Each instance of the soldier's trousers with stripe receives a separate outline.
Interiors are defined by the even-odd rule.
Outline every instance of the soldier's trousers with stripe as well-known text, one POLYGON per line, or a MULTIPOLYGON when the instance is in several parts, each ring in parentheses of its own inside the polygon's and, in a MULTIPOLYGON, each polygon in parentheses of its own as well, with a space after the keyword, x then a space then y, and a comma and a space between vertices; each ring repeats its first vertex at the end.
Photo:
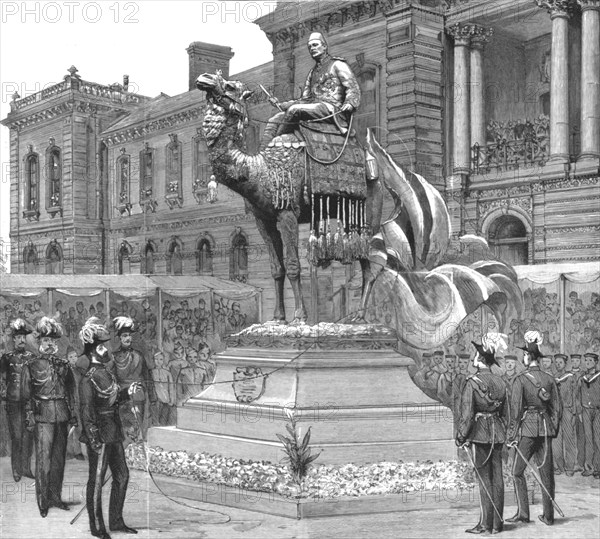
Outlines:
POLYGON ((502 525, 501 518, 503 514, 504 502, 504 484, 502 470, 502 448, 503 444, 494 444, 493 449, 490 444, 474 443, 473 442, 474 454, 474 461, 477 468, 479 485, 480 507, 481 512, 479 525, 490 531, 493 529, 502 530, 502 525), (495 512, 499 511, 499 515, 495 512))
POLYGON ((99 454, 92 449, 91 445, 87 443, 87 450, 89 462, 89 473, 86 492, 86 500, 91 532, 106 531, 102 510, 102 487, 98 499, 94 500, 97 472, 97 466, 102 465, 100 479, 103 484, 108 467, 112 475, 112 482, 109 505, 109 525, 112 530, 124 526, 123 515, 123 510, 129 478, 129 472, 126 461, 122 442, 106 443, 103 462, 99 463, 99 454))
MULTIPOLYGON (((528 462, 535 455, 537 461, 532 463, 538 470, 541 480, 549 494, 554 498, 555 486, 555 481, 553 467, 552 439, 543 436, 539 437, 531 437, 523 436, 518 444, 519 450, 528 462)), ((519 517, 529 520, 530 516, 526 480, 524 473, 526 468, 526 463, 520 455, 516 452, 513 468, 513 475, 518 508, 518 513, 519 517)), ((554 522, 554 508, 552 502, 546 493, 542 491, 543 514, 549 522, 554 522)))
POLYGON ((553 441, 553 452, 555 468, 560 471, 565 471, 573 472, 575 468, 577 457, 577 448, 576 425, 577 419, 574 411, 570 408, 563 408, 563 413, 561 419, 559 431, 556 438, 553 441))

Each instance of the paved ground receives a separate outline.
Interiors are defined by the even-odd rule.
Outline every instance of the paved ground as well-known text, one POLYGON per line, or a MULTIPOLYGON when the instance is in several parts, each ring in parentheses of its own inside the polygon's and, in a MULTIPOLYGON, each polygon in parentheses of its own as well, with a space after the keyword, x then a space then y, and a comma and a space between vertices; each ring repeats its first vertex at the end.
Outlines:
MULTIPOLYGON (((257 539, 262 538, 290 539, 295 538, 403 538, 421 537, 468 538, 464 530, 477 522, 478 509, 473 507, 449 508, 428 508, 410 512, 321 518, 300 521, 253 512, 178 499, 176 503, 162 496, 143 472, 132 471, 125 511, 125 522, 139 530, 138 538, 184 539, 189 538, 257 539)), ((0 460, 1 503, 0 508, 0 539, 34 538, 66 538, 90 537, 86 513, 72 526, 68 523, 82 506, 82 496, 87 478, 87 462, 67 460, 63 499, 73 505, 69 513, 52 508, 46 519, 41 518, 36 506, 34 485, 31 480, 14 483, 7 457, 0 460)), ((541 507, 535 504, 530 510, 534 521, 526 525, 507 525, 501 537, 509 539, 533 537, 537 539, 552 538, 598 538, 600 534, 600 482, 591 478, 571 477, 557 476, 557 499, 567 518, 557 520, 555 526, 547 527, 536 519, 541 507)), ((514 515, 515 507, 505 507, 505 517, 514 515)), ((133 537, 114 533, 113 538, 133 537)), ((108 489, 103 496, 108 503, 108 489)))

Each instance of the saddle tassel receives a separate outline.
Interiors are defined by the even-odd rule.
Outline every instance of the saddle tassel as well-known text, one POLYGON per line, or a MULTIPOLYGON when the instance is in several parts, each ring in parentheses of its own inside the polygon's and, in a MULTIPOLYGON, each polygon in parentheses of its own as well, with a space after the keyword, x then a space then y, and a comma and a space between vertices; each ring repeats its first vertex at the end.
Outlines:
POLYGON ((320 260, 324 258, 325 251, 325 247, 324 243, 325 239, 324 223, 323 214, 323 196, 319 196, 319 226, 318 247, 317 258, 320 260))
POLYGON ((317 238, 315 234, 315 207, 314 192, 312 195, 311 218, 311 228, 310 235, 308 243, 308 249, 307 256, 308 260, 311 265, 316 265, 318 261, 316 256, 317 242, 317 238))
POLYGON ((341 261, 343 257, 343 227, 341 219, 341 196, 338 196, 337 203, 337 226, 336 233, 334 239, 334 260, 341 261))

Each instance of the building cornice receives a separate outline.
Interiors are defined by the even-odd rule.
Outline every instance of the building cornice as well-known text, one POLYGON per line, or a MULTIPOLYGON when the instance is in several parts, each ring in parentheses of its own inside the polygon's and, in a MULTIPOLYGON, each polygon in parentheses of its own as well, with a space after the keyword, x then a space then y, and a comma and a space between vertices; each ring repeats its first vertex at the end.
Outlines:
POLYGON ((149 121, 141 122, 138 125, 130 126, 118 131, 112 132, 108 135, 102 136, 101 140, 109 147, 147 137, 150 134, 158 131, 171 129, 175 126, 191 122, 200 118, 205 109, 205 105, 195 107, 174 113, 167 116, 149 121))

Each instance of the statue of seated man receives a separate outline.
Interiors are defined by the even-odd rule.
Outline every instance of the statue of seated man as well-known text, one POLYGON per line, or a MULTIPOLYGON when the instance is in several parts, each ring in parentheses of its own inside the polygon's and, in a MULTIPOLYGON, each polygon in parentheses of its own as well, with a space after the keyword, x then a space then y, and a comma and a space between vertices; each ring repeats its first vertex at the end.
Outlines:
POLYGON ((328 52, 328 44, 321 33, 311 33, 308 42, 308 51, 316 62, 307 77, 301 99, 280 103, 275 97, 268 100, 281 111, 270 119, 263 134, 261 148, 267 145, 273 137, 292 132, 300 121, 329 121, 336 124, 342 134, 346 134, 348 127, 348 117, 359 107, 361 94, 358 82, 349 65, 342 58, 330 56, 328 52))

